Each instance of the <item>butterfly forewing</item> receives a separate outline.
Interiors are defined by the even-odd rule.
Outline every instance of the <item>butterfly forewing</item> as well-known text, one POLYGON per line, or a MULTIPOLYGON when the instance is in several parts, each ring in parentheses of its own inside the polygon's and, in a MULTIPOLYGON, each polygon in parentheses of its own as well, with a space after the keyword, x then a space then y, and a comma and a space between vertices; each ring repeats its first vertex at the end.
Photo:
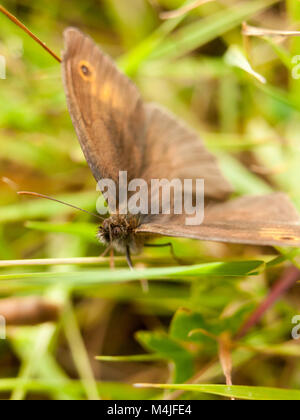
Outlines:
POLYGON ((69 111, 81 145, 87 161, 97 181, 103 178, 108 178, 118 183, 119 171, 127 171, 129 179, 136 178, 141 171, 143 162, 144 146, 145 116, 142 102, 138 90, 130 80, 119 72, 112 60, 100 50, 92 40, 74 28, 69 28, 64 32, 65 44, 65 50, 62 63, 63 75, 65 89, 69 111))
POLYGON ((65 30, 65 42, 66 46, 62 65, 68 105, 72 120, 88 163, 97 181, 104 177, 118 182, 119 171, 127 171, 128 179, 141 178, 147 181, 150 187, 151 179, 195 179, 205 178, 207 196, 217 199, 226 199, 232 190, 219 170, 215 157, 207 151, 197 134, 164 109, 154 104, 144 104, 136 87, 129 79, 118 70, 112 60, 103 53, 90 38, 73 28, 65 30))

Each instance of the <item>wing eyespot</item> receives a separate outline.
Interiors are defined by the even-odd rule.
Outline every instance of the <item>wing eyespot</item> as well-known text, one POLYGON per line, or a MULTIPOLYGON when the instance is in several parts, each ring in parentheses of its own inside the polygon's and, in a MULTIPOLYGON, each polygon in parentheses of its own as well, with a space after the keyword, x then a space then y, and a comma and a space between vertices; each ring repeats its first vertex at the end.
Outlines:
POLYGON ((81 60, 79 64, 79 73, 82 78, 86 81, 90 82, 94 81, 95 77, 95 72, 93 67, 89 62, 82 60, 81 60))

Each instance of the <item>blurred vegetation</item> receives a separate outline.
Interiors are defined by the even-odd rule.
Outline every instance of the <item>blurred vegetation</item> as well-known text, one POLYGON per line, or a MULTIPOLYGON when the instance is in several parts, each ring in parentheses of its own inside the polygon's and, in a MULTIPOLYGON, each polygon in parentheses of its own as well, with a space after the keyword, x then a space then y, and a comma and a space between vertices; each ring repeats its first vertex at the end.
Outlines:
MULTIPOLYGON (((115 271, 109 270, 109 263, 58 265, 53 259, 99 256, 104 250, 95 241, 96 224, 90 218, 54 203, 17 197, 16 190, 31 190, 61 198, 93 211, 97 197, 94 180, 82 154, 67 111, 59 65, 16 26, 0 15, 0 52, 7 60, 7 79, 1 80, 0 133, 0 259, 0 298, 41 296, 62 307, 58 322, 31 327, 8 327, 6 340, 0 340, 0 390, 2 398, 23 399, 31 398, 68 399, 141 399, 166 397, 175 392, 134 388, 133 383, 183 383, 196 375, 202 386, 197 389, 178 387, 186 392, 182 397, 198 399, 230 397, 260 399, 300 398, 297 392, 266 391, 265 387, 295 389, 300 387, 300 342, 291 342, 292 317, 300 313, 299 285, 295 287, 268 311, 261 322, 232 348, 233 383, 256 388, 218 388, 225 380, 218 358, 218 337, 235 334, 257 305, 265 299, 270 288, 290 263, 290 253, 279 259, 280 250, 207 243, 174 239, 175 253, 189 262, 190 266, 176 267, 167 250, 148 250, 134 260, 136 265, 145 268, 144 277, 149 279, 149 292, 144 292, 137 274, 128 271, 124 258, 117 258, 115 271), (1 265, 6 260, 25 260, 30 259, 52 259, 46 266, 1 265)), ((146 100, 159 102, 180 116, 197 129, 209 148, 218 155, 223 171, 235 186, 237 195, 265 193, 274 190, 286 191, 300 211, 299 171, 300 163, 300 80, 293 79, 293 57, 300 54, 300 38, 282 37, 244 38, 241 29, 243 20, 254 26, 285 30, 300 30, 300 4, 298 0, 227 0, 213 1, 173 20, 161 20, 160 14, 188 3, 181 0, 95 0, 50 1, 8 0, 1 2, 57 53, 63 49, 62 32, 68 25, 76 26, 92 36, 101 46, 137 84, 146 100)), ((291 262, 300 265, 296 251, 291 262)))

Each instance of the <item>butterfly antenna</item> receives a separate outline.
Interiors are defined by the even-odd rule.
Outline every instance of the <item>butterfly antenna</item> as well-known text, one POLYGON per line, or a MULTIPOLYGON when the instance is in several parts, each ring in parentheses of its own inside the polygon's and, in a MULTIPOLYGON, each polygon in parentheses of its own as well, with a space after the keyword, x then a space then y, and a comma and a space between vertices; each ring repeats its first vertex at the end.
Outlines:
POLYGON ((78 207, 65 202, 48 196, 41 194, 33 192, 22 191, 17 193, 17 194, 22 195, 32 196, 34 197, 41 198, 56 202, 63 205, 67 206, 79 211, 83 212, 99 219, 102 221, 105 219, 101 217, 98 214, 94 213, 88 211, 78 207))
POLYGON ((25 32, 36 42, 51 55, 54 59, 60 63, 62 62, 61 58, 57 55, 43 42, 35 35, 21 22, 13 15, 6 9, 1 5, 0 6, 0 12, 2 13, 25 32))

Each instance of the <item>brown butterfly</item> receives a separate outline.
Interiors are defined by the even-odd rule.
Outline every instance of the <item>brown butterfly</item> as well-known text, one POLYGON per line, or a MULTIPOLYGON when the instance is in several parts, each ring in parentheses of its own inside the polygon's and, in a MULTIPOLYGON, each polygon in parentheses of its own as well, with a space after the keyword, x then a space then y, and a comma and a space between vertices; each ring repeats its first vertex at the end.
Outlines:
MULTIPOLYGON (((207 151, 197 134, 176 117, 158 105, 144 103, 135 85, 119 71, 113 61, 99 49, 93 41, 75 28, 70 28, 65 31, 65 49, 62 61, 63 78, 69 111, 84 154, 96 181, 107 177, 118 183, 119 171, 127 171, 129 180, 141 178, 150 183, 152 179, 204 179, 206 205, 204 223, 198 226, 186 226, 185 221, 186 214, 156 214, 139 215, 114 213, 101 224, 98 235, 101 242, 126 254, 129 265, 132 267, 130 253, 140 251, 146 241, 156 236, 178 237, 220 242, 268 246, 287 246, 300 247, 300 220, 299 215, 288 197, 281 193, 255 197, 249 196, 229 201, 233 189, 221 173, 215 157, 207 151)), ((60 62, 60 59, 14 17, 1 7, 2 12, 26 31, 60 62)))
POLYGON ((299 215, 287 196, 281 193, 257 197, 247 197, 227 201, 232 192, 232 188, 220 171, 214 156, 207 151, 197 134, 176 117, 158 105, 144 103, 135 85, 119 71, 112 60, 100 50, 90 38, 74 28, 69 28, 64 32, 65 48, 62 61, 63 77, 69 111, 82 148, 95 179, 109 178, 117 182, 119 171, 127 171, 129 179, 138 178, 145 179, 149 184, 152 178, 167 179, 205 179, 205 197, 209 204, 206 208, 204 224, 197 226, 186 226, 184 222, 185 215, 114 215, 105 220, 99 231, 99 239, 108 245, 112 243, 115 248, 129 255, 131 251, 138 251, 145 242, 145 237, 156 235, 243 244, 281 246, 300 246, 300 236, 299 215))

